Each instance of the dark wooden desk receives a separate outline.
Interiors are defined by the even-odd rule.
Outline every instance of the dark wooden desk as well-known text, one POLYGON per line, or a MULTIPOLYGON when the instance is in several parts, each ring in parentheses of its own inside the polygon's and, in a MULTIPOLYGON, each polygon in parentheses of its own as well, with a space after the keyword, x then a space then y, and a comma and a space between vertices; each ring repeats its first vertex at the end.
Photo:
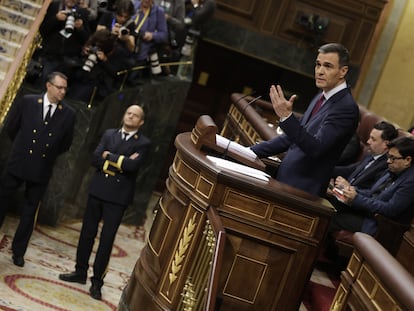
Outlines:
POLYGON ((139 258, 120 302, 119 310, 239 310, 294 310, 298 310, 304 288, 310 277, 315 259, 326 234, 327 227, 333 210, 327 201, 271 179, 264 181, 216 166, 208 159, 206 154, 195 147, 191 133, 184 133, 177 136, 175 142, 177 150, 174 161, 170 168, 166 191, 159 202, 157 213, 146 245, 139 258))
POLYGON ((341 283, 338 289, 330 309, 331 311, 354 310, 362 311, 381 310, 414 310, 414 277, 371 236, 358 232, 353 235, 354 252, 351 257, 346 270, 342 272, 341 279, 341 283))

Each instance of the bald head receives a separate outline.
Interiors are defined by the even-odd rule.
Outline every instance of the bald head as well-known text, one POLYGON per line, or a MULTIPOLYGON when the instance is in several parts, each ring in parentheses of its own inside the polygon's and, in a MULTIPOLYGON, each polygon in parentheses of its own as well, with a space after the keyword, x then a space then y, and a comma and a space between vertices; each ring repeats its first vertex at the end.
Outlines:
POLYGON ((141 106, 137 105, 132 105, 127 108, 127 109, 124 115, 123 120, 123 127, 125 131, 131 132, 139 130, 139 129, 144 123, 144 112, 141 106))

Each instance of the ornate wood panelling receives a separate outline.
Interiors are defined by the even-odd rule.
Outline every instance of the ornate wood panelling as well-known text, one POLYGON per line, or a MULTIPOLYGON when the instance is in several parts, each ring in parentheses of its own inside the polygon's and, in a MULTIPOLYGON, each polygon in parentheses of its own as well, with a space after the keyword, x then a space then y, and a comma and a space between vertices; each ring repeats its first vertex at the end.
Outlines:
POLYGON ((314 1, 308 0, 285 0, 279 1, 265 0, 259 1, 237 0, 217 0, 217 8, 216 17, 232 22, 244 28, 253 29, 262 33, 302 47, 321 44, 325 42, 341 42, 350 50, 351 62, 355 65, 360 65, 363 60, 376 26, 387 0, 345 0, 341 1, 327 0, 314 1), (328 20, 328 26, 322 31, 315 30, 317 17, 328 20))

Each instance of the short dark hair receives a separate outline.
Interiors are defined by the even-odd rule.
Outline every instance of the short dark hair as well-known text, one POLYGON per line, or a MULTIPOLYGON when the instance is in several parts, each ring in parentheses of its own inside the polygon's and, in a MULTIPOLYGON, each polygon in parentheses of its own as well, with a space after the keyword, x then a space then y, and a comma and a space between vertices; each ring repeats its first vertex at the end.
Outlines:
POLYGON ((348 50, 341 44, 339 43, 328 43, 319 47, 318 52, 323 54, 330 53, 337 53, 339 57, 339 64, 341 67, 350 65, 349 64, 350 58, 348 50))
POLYGON ((92 34, 88 40, 87 45, 94 46, 98 47, 101 51, 108 55, 109 54, 114 50, 117 38, 116 36, 112 34, 109 30, 105 28, 106 29, 101 29, 92 34))
POLYGON ((134 5, 132 1, 130 0, 118 0, 120 1, 116 1, 116 14, 120 15, 125 13, 128 14, 129 17, 131 17, 134 15, 135 11, 134 5))
POLYGON ((65 74, 56 71, 51 73, 47 76, 47 82, 48 82, 52 83, 57 76, 61 77, 61 78, 66 80, 67 82, 68 78, 65 74))
POLYGON ((410 156, 412 157, 414 162, 414 138, 404 136, 396 138, 387 144, 388 148, 396 148, 403 158, 410 156))
POLYGON ((381 136, 382 139, 384 140, 391 141, 398 137, 398 131, 391 123, 384 121, 382 121, 377 123, 372 127, 375 129, 382 131, 381 136))

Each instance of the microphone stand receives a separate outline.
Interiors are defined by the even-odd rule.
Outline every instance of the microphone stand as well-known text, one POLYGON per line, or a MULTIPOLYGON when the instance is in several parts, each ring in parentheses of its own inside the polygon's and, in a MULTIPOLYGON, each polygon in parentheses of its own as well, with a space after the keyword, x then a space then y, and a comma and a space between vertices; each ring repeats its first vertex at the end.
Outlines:
MULTIPOLYGON (((228 128, 229 127, 230 127, 232 136, 234 136, 234 126, 230 124, 229 120, 230 114, 230 108, 228 112, 227 112, 225 120, 226 120, 228 128)), ((234 106, 238 103, 243 99, 249 96, 251 96, 255 94, 257 92, 255 91, 252 92, 247 94, 242 95, 233 103, 233 107, 234 106)), ((222 133, 224 133, 224 129, 226 128, 226 124, 223 128, 222 133)))
MULTIPOLYGON (((262 98, 262 95, 260 95, 247 102, 246 104, 241 111, 241 115, 242 117, 247 108, 261 98, 262 98)), ((232 140, 229 139, 229 141, 223 153, 222 159, 223 158, 224 160, 227 156, 232 140)), ((251 95, 246 95, 241 97, 235 102, 237 103, 242 99, 251 95)), ((241 118, 240 118, 237 123, 237 128, 241 128, 240 123, 241 118)))

